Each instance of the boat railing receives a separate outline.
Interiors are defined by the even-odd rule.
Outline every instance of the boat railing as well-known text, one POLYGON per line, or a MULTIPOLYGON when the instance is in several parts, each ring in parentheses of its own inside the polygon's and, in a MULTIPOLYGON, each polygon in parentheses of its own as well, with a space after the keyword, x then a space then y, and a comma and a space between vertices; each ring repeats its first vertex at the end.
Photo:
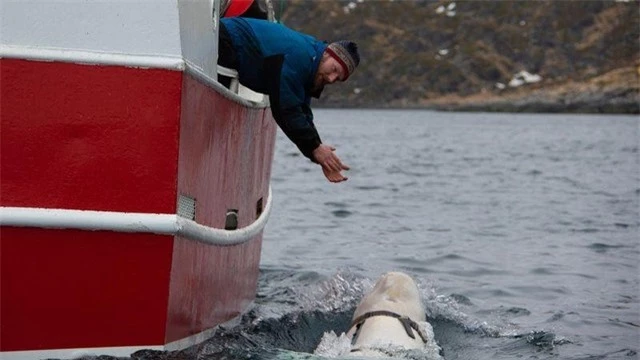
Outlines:
POLYGON ((252 239, 263 230, 271 213, 272 203, 272 194, 270 189, 264 209, 255 221, 249 225, 235 230, 227 230, 203 225, 177 214, 136 213, 124 212, 39 208, 17 207, 0 207, 0 226, 57 229, 71 229, 91 231, 108 231, 134 233, 151 233, 163 235, 173 235, 209 244, 225 246, 243 243, 252 239))
POLYGON ((263 103, 266 101, 266 97, 264 94, 258 93, 242 85, 239 81, 239 76, 237 70, 229 68, 224 67, 218 64, 217 67, 217 74, 229 78, 231 81, 228 90, 243 99, 250 101, 254 103, 263 103))
POLYGON ((231 84, 230 82, 229 90, 237 94, 238 93, 239 83, 238 76, 238 72, 234 69, 224 67, 218 64, 217 67, 217 71, 218 75, 221 75, 231 79, 231 84))

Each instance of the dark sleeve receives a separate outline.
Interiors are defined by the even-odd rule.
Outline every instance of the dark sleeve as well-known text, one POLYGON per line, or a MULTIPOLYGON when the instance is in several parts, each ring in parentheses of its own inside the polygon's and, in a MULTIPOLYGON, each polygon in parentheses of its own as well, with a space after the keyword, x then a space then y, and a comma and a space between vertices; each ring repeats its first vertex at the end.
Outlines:
POLYGON ((313 115, 309 106, 306 102, 299 105, 283 108, 281 98, 281 89, 284 84, 280 83, 282 78, 281 74, 284 57, 283 55, 274 55, 265 59, 264 68, 267 80, 270 104, 273 116, 278 125, 289 139, 296 145, 303 155, 315 162, 312 152, 321 144, 321 140, 317 131, 313 123, 313 115))
POLYGON ((279 126, 290 140, 297 146, 301 153, 312 161, 316 162, 312 154, 315 149, 321 144, 321 140, 312 120, 313 119, 310 107, 303 105, 298 107, 280 110, 280 116, 276 116, 274 111, 274 117, 279 126))

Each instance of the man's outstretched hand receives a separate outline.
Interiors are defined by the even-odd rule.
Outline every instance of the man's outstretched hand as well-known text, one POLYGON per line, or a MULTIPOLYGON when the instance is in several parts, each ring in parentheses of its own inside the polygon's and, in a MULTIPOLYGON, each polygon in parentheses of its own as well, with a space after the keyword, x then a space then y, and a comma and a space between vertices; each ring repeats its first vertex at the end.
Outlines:
POLYGON ((339 172, 334 172, 323 167, 322 168, 323 172, 326 178, 331 182, 336 183, 348 180, 348 178, 344 176, 339 172))
POLYGON ((312 152, 315 159, 321 166, 325 177, 331 182, 337 183, 338 182, 346 181, 348 178, 344 176, 340 173, 344 170, 349 170, 348 166, 342 163, 338 156, 333 152, 337 149, 329 145, 321 144, 312 152))

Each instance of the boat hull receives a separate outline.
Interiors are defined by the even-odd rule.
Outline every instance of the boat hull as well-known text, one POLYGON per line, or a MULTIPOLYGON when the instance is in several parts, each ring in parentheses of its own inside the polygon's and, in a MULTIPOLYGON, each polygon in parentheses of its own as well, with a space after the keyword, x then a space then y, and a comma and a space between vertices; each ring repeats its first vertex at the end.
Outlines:
MULTIPOLYGON (((269 198, 269 183, 275 138, 275 124, 267 106, 251 106, 202 81, 188 71, 4 58, 0 59, 2 131, 0 135, 0 203, 6 216, 15 208, 66 210, 90 211, 109 216, 127 220, 132 213, 161 217, 180 215, 178 205, 183 198, 189 198, 193 207, 189 221, 215 229, 224 228, 227 212, 235 210, 239 230, 259 219, 269 198)), ((112 349, 179 348, 191 345, 205 332, 245 311, 255 297, 262 237, 261 231, 242 241, 216 244, 175 232, 147 231, 144 224, 130 231, 43 226, 17 226, 4 223, 0 229, 0 351, 7 356, 25 354, 41 357, 53 354, 63 357, 96 349, 98 353, 122 354, 112 349)))

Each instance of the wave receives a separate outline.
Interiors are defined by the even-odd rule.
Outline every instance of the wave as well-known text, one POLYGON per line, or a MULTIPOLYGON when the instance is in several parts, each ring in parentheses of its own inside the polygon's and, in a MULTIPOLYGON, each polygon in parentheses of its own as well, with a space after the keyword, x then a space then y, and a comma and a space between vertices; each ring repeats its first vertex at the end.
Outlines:
MULTIPOLYGON (((353 312, 363 294, 371 289, 375 280, 350 271, 341 271, 328 278, 314 272, 297 272, 293 270, 263 269, 258 298, 251 310, 243 315, 239 324, 229 328, 220 327, 214 337, 200 344, 181 351, 163 351, 143 350, 130 355, 133 360, 157 360, 254 359, 258 360, 279 359, 314 359, 343 358, 349 344, 342 334, 348 330, 353 312), (324 347, 316 351, 322 342, 324 347)), ((555 347, 569 342, 558 338, 553 332, 539 331, 521 333, 513 325, 502 323, 494 324, 467 314, 464 309, 474 307, 470 299, 461 294, 441 295, 425 279, 416 279, 427 311, 427 318, 437 343, 443 350, 444 358, 471 359, 494 359, 493 354, 498 353, 522 357, 541 352, 552 355, 555 347)), ((392 351, 393 358, 420 360, 434 360, 434 353, 425 347, 424 351, 392 351)), ((505 308, 504 313, 513 316, 526 316, 529 310, 521 308, 505 308)), ((99 360, 110 360, 109 356, 100 356, 99 360)))

